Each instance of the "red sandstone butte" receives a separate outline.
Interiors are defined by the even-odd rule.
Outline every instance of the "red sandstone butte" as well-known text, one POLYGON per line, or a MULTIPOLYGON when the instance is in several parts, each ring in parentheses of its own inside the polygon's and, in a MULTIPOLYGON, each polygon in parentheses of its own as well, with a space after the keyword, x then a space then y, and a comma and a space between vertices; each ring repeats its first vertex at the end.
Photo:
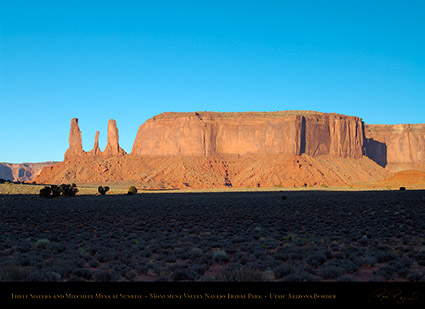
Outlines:
POLYGON ((253 154, 283 154, 300 155, 304 153, 313 156, 330 154, 334 156, 354 158, 362 158, 363 136, 363 126, 361 118, 334 114, 327 114, 315 112, 305 112, 287 111, 285 112, 275 112, 225 113, 204 112, 190 113, 164 113, 150 119, 140 126, 131 153, 135 155, 199 155, 206 156, 211 155, 234 154, 240 155, 253 154))

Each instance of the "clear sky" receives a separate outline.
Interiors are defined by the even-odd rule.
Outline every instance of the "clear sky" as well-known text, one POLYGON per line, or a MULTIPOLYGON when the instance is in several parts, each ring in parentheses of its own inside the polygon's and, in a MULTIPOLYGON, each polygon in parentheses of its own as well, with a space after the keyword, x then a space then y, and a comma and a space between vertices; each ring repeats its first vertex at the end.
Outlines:
POLYGON ((96 130, 100 130, 100 148, 106 147, 107 121, 112 118, 117 121, 122 149, 130 152, 139 126, 149 118, 164 111, 251 111, 312 110, 358 116, 369 124, 425 123, 425 1, 357 0, 337 1, 305 0, 289 1, 250 0, 154 1, 43 1, 0 0, 0 162, 37 162, 51 160, 61 161, 68 146, 68 138, 71 118, 78 117, 83 137, 83 149, 92 150, 96 130))

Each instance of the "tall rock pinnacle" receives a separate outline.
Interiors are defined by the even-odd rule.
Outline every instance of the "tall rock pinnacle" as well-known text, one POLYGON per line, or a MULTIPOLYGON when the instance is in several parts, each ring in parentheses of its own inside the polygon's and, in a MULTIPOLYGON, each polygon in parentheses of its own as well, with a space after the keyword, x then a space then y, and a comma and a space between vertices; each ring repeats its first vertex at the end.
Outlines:
POLYGON ((116 120, 110 119, 108 123, 108 128, 107 145, 103 153, 104 156, 121 156, 126 154, 126 153, 119 145, 119 138, 118 129, 116 124, 116 120))
POLYGON ((93 148, 89 153, 91 155, 98 156, 96 155, 101 155, 102 153, 99 146, 99 131, 96 131, 94 147, 93 148))
POLYGON ((69 137, 69 147, 66 152, 64 158, 65 156, 65 160, 69 159, 73 157, 83 155, 84 153, 82 146, 82 141, 81 132, 78 123, 78 118, 73 118, 71 121, 71 125, 69 137))

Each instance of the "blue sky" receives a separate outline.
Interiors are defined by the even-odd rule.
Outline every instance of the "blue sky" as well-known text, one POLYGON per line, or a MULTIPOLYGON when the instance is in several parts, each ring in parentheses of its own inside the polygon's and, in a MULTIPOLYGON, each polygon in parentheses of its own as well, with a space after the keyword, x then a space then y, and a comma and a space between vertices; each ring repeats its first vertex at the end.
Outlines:
POLYGON ((83 148, 88 151, 93 147, 95 131, 100 130, 100 148, 105 148, 108 119, 116 119, 120 135, 120 145, 130 153, 139 126, 149 118, 164 111, 248 111, 313 110, 358 116, 370 124, 425 123, 425 1, 302 1, 231 1, 183 1, 36 1, 0 0, 0 162, 37 162, 51 160, 61 161, 68 146, 70 118, 78 117, 83 136, 83 148))

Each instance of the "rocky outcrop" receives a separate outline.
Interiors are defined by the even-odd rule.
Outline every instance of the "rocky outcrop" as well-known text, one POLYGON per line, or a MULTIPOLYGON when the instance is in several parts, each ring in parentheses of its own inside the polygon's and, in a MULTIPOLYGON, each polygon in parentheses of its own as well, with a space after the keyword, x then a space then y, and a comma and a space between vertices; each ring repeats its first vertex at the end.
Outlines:
POLYGON ((287 112, 253 113, 219 113, 207 112, 185 113, 164 113, 148 120, 140 127, 131 153, 135 155, 198 155, 205 156, 234 154, 238 155, 257 154, 288 154, 295 155, 308 154, 313 156, 322 155, 330 155, 351 158, 360 158, 363 154, 363 127, 361 118, 328 113, 289 111, 287 112))
POLYGON ((92 150, 88 152, 84 152, 82 145, 82 139, 81 132, 79 127, 77 118, 73 118, 71 122, 71 126, 69 138, 69 147, 64 156, 65 160, 69 160, 69 159, 87 156, 92 157, 105 157, 122 156, 127 153, 119 146, 119 137, 117 125, 115 120, 110 119, 108 123, 107 144, 103 152, 100 150, 99 143, 99 131, 96 131, 94 146, 92 150))
POLYGON ((41 171, 44 167, 53 165, 58 162, 48 161, 50 162, 32 163, 0 163, 0 179, 3 179, 11 181, 30 182, 41 173, 41 171))
POLYGON ((108 128, 107 145, 104 151, 103 152, 103 156, 108 157, 125 155, 126 153, 119 145, 119 136, 116 121, 112 119, 110 119, 108 123, 108 128))
POLYGON ((65 153, 65 157, 64 155, 65 160, 75 157, 83 155, 84 153, 82 145, 82 140, 81 131, 78 124, 78 119, 74 117, 71 121, 71 124, 69 138, 69 147, 65 153))
POLYGON ((100 132, 98 131, 96 131, 95 140, 93 148, 89 153, 90 155, 95 156, 100 156, 102 153, 99 146, 99 136, 100 132))
POLYGON ((399 125, 365 125, 365 154, 380 165, 390 170, 395 172, 408 169, 425 169, 425 124, 401 124, 399 125))

